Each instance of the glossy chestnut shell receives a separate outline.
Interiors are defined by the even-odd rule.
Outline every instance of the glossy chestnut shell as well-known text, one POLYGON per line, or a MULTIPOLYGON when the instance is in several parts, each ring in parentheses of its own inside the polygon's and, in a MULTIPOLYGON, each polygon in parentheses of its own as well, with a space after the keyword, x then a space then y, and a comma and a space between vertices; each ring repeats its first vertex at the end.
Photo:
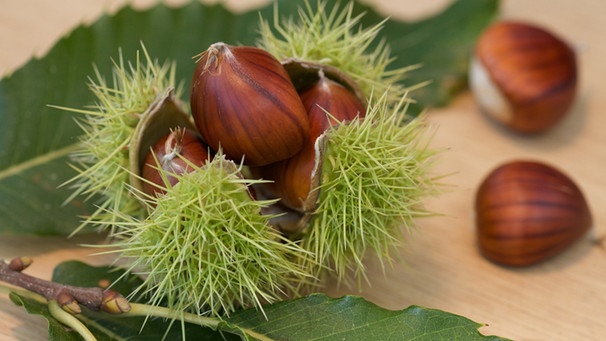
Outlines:
POLYGON ((158 140, 146 156, 142 172, 142 177, 146 180, 143 184, 143 192, 151 196, 156 196, 166 193, 165 186, 173 186, 178 183, 178 179, 175 175, 179 176, 190 172, 204 165, 208 161, 211 156, 209 149, 194 131, 181 127, 174 129, 167 135, 158 140), (161 168, 164 172, 159 172, 161 168))
POLYGON ((489 174, 479 187, 476 197, 475 208, 478 245, 481 253, 491 261, 508 266, 525 266, 535 264, 558 254, 569 247, 592 227, 592 219, 588 205, 579 187, 565 174, 549 165, 533 161, 512 161, 498 167, 489 174))
POLYGON ((225 155, 238 163, 243 159, 245 164, 253 166, 261 166, 289 158, 300 151, 309 132, 309 121, 302 103, 288 74, 280 62, 267 52, 256 47, 240 46, 232 46, 222 43, 215 43, 202 53, 192 79, 191 92, 191 108, 195 123, 204 140, 215 150, 221 149, 225 155))
POLYGON ((318 143, 318 138, 325 133, 328 128, 337 124, 346 124, 353 119, 365 117, 366 106, 352 91, 341 84, 327 77, 322 70, 319 70, 313 83, 300 90, 300 96, 308 115, 310 123, 310 133, 302 150, 291 158, 261 168, 260 173, 262 178, 274 181, 267 186, 273 196, 281 198, 281 203, 292 209, 304 212, 313 210, 315 206, 315 196, 310 196, 316 177, 321 168, 321 159, 322 145, 318 143))
POLYGON ((480 108, 489 116, 514 131, 529 134, 544 132, 556 125, 570 109, 576 96, 578 77, 576 53, 567 42, 544 28, 528 23, 509 21, 503 21, 490 26, 478 39, 470 69, 470 85, 480 108))

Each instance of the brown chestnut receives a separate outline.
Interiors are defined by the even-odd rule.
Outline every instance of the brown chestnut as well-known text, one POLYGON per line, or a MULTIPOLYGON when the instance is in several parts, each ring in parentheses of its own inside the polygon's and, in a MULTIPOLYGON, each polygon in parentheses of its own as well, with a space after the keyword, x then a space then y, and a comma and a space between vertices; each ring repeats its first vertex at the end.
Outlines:
POLYGON ((265 165, 289 158, 300 151, 309 132, 309 122, 303 105, 286 71, 279 61, 262 49, 245 46, 232 46, 222 43, 215 43, 202 53, 192 79, 191 92, 191 109, 196 126, 204 139, 214 151, 221 149, 226 156, 239 163, 244 158, 244 164, 255 166, 265 165))
POLYGON ((314 202, 308 202, 308 197, 310 193, 314 175, 321 167, 318 155, 320 146, 316 143, 319 137, 330 127, 338 123, 350 121, 358 117, 364 117, 366 108, 362 101, 353 93, 341 84, 326 77, 323 72, 319 70, 316 83, 300 92, 301 99, 308 114, 310 125, 310 133, 302 150, 294 156, 286 160, 262 168, 260 172, 263 178, 275 181, 268 185, 273 196, 279 197, 284 205, 298 211, 308 211, 314 208, 314 202))
POLYGON ((210 154, 209 149, 194 131, 180 127, 173 130, 167 135, 160 139, 147 154, 142 171, 142 176, 146 181, 143 182, 143 192, 149 195, 161 195, 165 193, 166 185, 173 186, 179 181, 174 175, 181 175, 190 172, 203 165, 209 160, 210 154), (165 172, 159 172, 160 168, 165 172))
POLYGON ((488 175, 478 189, 475 204, 476 224, 479 250, 483 256, 496 263, 509 266, 526 266, 535 264, 556 255, 569 247, 592 227, 592 219, 588 205, 580 189, 570 178, 560 171, 546 164, 532 161, 512 161, 499 166, 488 175))
POLYGON ((514 131, 522 133, 541 133, 556 125, 570 109, 577 91, 577 61, 574 51, 567 42, 543 28, 527 23, 504 21, 492 25, 480 36, 476 44, 474 57, 471 62, 469 79, 472 92, 481 110, 500 123, 514 131))

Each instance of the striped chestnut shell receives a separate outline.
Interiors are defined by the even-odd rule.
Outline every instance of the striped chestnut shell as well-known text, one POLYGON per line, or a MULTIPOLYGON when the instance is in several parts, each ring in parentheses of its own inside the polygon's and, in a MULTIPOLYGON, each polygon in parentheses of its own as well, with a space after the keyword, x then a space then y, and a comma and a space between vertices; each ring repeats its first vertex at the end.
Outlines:
POLYGON ((478 244, 481 254, 493 262, 508 266, 526 266, 538 263, 556 255, 568 248, 589 230, 592 225, 592 217, 587 203, 579 187, 565 174, 549 165, 540 162, 519 160, 506 163, 493 170, 482 183, 477 192, 475 204, 475 213, 478 244))
POLYGON ((570 110, 576 96, 578 79, 577 62, 575 52, 568 43, 548 30, 529 23, 504 21, 490 26, 478 39, 470 68, 470 85, 480 109, 488 116, 515 132, 529 134, 545 132, 557 124, 570 110))
POLYGON ((273 181, 265 186, 273 197, 279 197, 283 205, 300 212, 309 212, 314 210, 318 193, 312 193, 317 184, 322 161, 323 139, 319 139, 331 127, 341 123, 346 124, 350 121, 365 116, 366 108, 364 102, 356 96, 354 91, 327 76, 321 68, 312 77, 308 75, 308 82, 302 83, 299 94, 304 105, 310 121, 310 133, 302 150, 291 158, 263 167, 259 171, 261 177, 273 181))
POLYGON ((196 126, 205 141, 215 151, 221 150, 229 159, 252 166, 261 166, 289 158, 301 150, 309 131, 309 121, 304 107, 288 74, 280 62, 264 50, 255 47, 243 46, 233 46, 222 43, 215 43, 202 53, 192 78, 191 89, 191 109, 196 126))

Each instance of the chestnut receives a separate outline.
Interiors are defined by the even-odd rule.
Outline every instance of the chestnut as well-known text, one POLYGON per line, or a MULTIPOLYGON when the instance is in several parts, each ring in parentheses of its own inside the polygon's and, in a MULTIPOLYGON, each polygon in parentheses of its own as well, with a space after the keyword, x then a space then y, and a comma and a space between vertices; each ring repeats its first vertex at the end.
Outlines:
POLYGON ((156 142, 145 158, 144 165, 142 171, 142 176, 146 181, 143 182, 143 192, 148 195, 153 196, 164 195, 166 186, 173 186, 177 184, 178 180, 176 176, 188 173, 204 165, 208 161, 211 156, 209 149, 194 131, 181 127, 178 127, 156 142))
POLYGON ((508 21, 503 21, 490 26, 478 39, 470 67, 469 81, 471 89, 480 109, 490 117, 515 132, 531 134, 545 132, 557 124, 570 109, 577 93, 577 62, 575 52, 566 41, 543 28, 527 23, 508 21))
POLYGON ((592 227, 592 217, 587 203, 580 189, 568 176, 551 166, 540 162, 519 160, 506 163, 493 170, 482 183, 477 192, 475 204, 475 213, 478 244, 481 254, 493 262, 508 266, 526 266, 538 263, 560 253, 569 247, 592 227))
POLYGON ((288 74, 280 62, 266 51, 255 47, 243 46, 232 46, 222 43, 215 43, 202 53, 192 78, 191 91, 191 104, 192 114, 196 125, 203 138, 213 150, 220 150, 231 159, 252 166, 261 166, 289 158, 300 151, 309 132, 309 122, 306 111, 288 74))
POLYGON ((310 123, 310 132, 302 150, 294 156, 286 160, 260 168, 260 174, 262 178, 272 180, 274 182, 266 185, 271 195, 281 198, 281 203, 292 209, 303 212, 313 210, 316 201, 309 197, 315 177, 321 168, 320 147, 317 142, 319 137, 330 127, 340 123, 345 123, 354 119, 364 117, 366 108, 364 104, 356 95, 343 85, 329 78, 320 70, 317 75, 317 80, 313 85, 300 90, 300 96, 308 115, 310 123))

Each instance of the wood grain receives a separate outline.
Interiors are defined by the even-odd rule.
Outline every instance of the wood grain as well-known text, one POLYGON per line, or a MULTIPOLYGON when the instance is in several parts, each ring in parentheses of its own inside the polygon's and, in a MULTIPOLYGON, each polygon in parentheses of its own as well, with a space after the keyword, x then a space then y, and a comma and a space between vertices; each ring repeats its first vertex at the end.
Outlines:
MULTIPOLYGON (((503 0, 502 17, 526 20, 548 27, 577 46, 581 68, 580 96, 569 116, 551 132, 534 138, 516 136, 499 128, 479 113, 470 94, 465 92, 446 108, 431 109, 429 118, 434 134, 433 146, 444 149, 435 170, 436 174, 452 173, 445 181, 453 187, 448 193, 427 200, 427 207, 443 215, 421 220, 402 252, 402 260, 383 273, 376 261, 369 259, 368 264, 372 286, 365 286, 361 292, 331 286, 326 290, 332 295, 356 293, 386 308, 401 309, 413 304, 436 308, 466 316, 476 321, 489 324, 480 331, 520 340, 600 340, 606 332, 606 249, 595 245, 594 238, 606 236, 606 178, 603 173, 606 162, 606 114, 606 86, 603 79, 606 74, 606 26, 601 18, 606 11, 606 2, 590 0, 555 0, 511 1, 503 0), (518 158, 539 160, 555 165, 573 178, 584 192, 593 212, 595 225, 593 232, 570 250, 549 262, 531 268, 514 270, 494 265, 480 257, 475 244, 472 205, 476 188, 489 171, 502 162, 518 158)), ((6 74, 22 65, 33 55, 43 55, 57 39, 81 22, 91 22, 104 10, 114 11, 127 1, 77 0, 48 1, 40 0, 17 1, 0 0, 0 74, 6 74)), ((58 238, 18 238, 1 236, 0 241, 0 259, 29 254, 35 261, 28 273, 49 279, 53 267, 64 260, 79 259, 95 264, 106 264, 111 260, 101 257, 88 256, 95 251, 77 245, 97 240, 87 236, 74 240, 58 238)), ((46 340, 46 323, 39 317, 27 315, 22 309, 13 305, 5 295, 0 295, 0 340, 46 340)), ((396 17, 417 18, 439 9, 450 1, 373 0, 379 10, 396 17)), ((266 2, 226 1, 237 10, 266 2)), ((138 6, 147 6, 154 1, 131 1, 138 6)))

